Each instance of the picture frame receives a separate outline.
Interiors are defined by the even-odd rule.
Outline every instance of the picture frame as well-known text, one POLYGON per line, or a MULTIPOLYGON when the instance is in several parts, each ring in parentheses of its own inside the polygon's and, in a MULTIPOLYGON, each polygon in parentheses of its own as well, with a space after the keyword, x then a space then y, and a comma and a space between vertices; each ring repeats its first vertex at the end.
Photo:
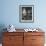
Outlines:
POLYGON ((29 23, 34 22, 34 5, 20 5, 19 8, 19 21, 23 23, 29 23))

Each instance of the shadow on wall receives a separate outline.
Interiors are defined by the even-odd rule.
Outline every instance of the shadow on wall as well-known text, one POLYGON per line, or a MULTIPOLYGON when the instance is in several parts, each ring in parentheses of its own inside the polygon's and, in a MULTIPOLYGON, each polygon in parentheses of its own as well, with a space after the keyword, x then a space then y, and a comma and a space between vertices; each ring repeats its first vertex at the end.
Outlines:
POLYGON ((0 24, 0 43, 2 43, 2 36, 4 35, 1 33, 6 31, 5 29, 5 31, 2 29, 6 28, 4 24, 0 24))

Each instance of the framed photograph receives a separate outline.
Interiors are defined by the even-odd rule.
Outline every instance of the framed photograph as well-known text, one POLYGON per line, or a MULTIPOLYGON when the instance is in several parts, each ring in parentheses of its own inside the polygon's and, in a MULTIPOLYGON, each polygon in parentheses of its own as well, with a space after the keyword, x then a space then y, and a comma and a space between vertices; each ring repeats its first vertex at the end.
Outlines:
POLYGON ((19 8, 19 21, 22 22, 26 23, 30 22, 34 22, 34 5, 20 5, 19 8))

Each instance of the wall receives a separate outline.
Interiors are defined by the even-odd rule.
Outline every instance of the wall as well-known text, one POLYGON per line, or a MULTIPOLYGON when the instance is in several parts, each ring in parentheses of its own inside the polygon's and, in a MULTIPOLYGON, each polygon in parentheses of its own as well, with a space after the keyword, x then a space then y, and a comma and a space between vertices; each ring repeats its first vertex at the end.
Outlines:
POLYGON ((46 4, 45 6, 46 2, 46 1, 42 0, 43 1, 39 0, 1 0, 1 9, 0 22, 0 26, 2 24, 6 26, 10 24, 12 24, 17 28, 24 28, 35 27, 39 27, 40 24, 41 27, 45 27, 46 29, 46 20, 45 22, 46 18, 46 12, 45 14, 46 10, 46 4), (34 23, 20 23, 19 20, 19 5, 34 5, 34 23))

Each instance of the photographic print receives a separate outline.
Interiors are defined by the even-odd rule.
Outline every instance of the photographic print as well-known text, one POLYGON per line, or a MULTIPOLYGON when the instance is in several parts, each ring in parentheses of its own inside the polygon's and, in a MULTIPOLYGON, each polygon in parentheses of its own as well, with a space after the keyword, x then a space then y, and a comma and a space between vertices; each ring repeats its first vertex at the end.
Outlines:
POLYGON ((34 22, 34 5, 20 5, 19 10, 19 21, 22 22, 34 22))

